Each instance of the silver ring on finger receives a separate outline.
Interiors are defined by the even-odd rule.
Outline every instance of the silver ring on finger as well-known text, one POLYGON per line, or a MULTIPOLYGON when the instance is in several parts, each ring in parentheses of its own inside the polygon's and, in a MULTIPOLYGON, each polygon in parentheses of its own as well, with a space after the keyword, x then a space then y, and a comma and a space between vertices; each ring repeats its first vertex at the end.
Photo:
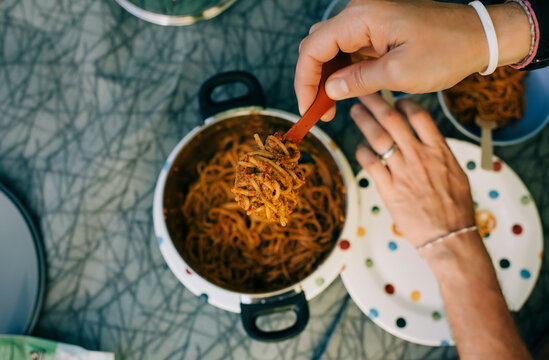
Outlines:
POLYGON ((382 160, 386 160, 393 155, 396 151, 398 147, 396 143, 393 143, 389 149, 380 155, 380 157, 382 160))

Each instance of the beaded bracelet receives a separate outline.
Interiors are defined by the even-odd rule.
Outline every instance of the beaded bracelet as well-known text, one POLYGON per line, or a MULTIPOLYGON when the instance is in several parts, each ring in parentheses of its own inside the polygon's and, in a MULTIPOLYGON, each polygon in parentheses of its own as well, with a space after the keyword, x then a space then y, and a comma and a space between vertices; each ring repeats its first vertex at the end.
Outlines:
POLYGON ((446 239, 468 232, 472 231, 476 231, 478 230, 478 226, 474 225, 475 226, 466 227, 449 233, 445 235, 429 241, 426 243, 415 248, 418 250, 422 250, 421 249, 427 248, 443 241, 446 239))
POLYGON ((530 3, 528 0, 508 0, 505 2, 514 2, 520 5, 526 14, 530 25, 531 40, 529 52, 527 56, 523 60, 518 63, 510 65, 513 69, 521 69, 525 67, 530 64, 535 57, 538 48, 539 42, 539 26, 537 20, 530 3))

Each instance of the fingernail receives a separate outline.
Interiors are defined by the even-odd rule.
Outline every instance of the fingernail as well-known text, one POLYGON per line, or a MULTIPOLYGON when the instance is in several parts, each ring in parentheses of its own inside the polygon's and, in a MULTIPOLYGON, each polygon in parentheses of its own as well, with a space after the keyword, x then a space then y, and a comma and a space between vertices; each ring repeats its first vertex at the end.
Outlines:
POLYGON ((333 79, 326 82, 325 89, 326 93, 330 98, 335 99, 339 99, 344 97, 349 93, 349 89, 347 83, 342 79, 333 79))

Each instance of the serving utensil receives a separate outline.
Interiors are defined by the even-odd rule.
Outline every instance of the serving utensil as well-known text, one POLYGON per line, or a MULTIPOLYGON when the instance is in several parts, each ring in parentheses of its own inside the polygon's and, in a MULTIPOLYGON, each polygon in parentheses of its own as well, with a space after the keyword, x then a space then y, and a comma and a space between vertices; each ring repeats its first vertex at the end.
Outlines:
POLYGON ((342 52, 340 52, 333 59, 323 65, 319 87, 317 94, 313 103, 298 122, 284 135, 284 139, 289 140, 297 144, 298 144, 309 131, 320 119, 335 103, 335 101, 328 97, 325 91, 325 83, 328 77, 335 72, 340 69, 351 64, 351 59, 350 55, 342 52))
POLYGON ((383 89, 379 92, 381 92, 381 96, 390 106, 394 108, 395 104, 395 98, 393 94, 390 90, 383 89))
POLYGON ((483 118, 477 115, 475 118, 475 123, 481 127, 481 168, 488 170, 493 170, 493 151, 492 134, 492 130, 496 128, 497 125, 495 121, 490 121, 483 118))

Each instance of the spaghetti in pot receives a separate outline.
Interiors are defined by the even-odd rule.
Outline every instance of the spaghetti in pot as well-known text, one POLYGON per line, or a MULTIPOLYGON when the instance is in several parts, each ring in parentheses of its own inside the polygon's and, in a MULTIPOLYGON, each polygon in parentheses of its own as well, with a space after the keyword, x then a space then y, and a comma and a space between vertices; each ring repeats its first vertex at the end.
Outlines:
POLYGON ((335 244, 344 219, 344 189, 339 175, 331 173, 326 163, 318 156, 311 154, 312 163, 299 165, 306 179, 301 193, 297 198, 293 213, 287 216, 286 226, 268 221, 265 217, 254 214, 249 215, 236 203, 232 189, 236 175, 235 170, 241 155, 255 151, 251 140, 243 140, 237 135, 224 138, 219 151, 208 161, 197 164, 198 179, 191 184, 181 210, 186 223, 186 233, 181 248, 184 258, 197 273, 216 285, 232 290, 252 293, 273 291, 295 284, 314 271, 327 256, 335 244))
POLYGON ((299 189, 304 185, 305 168, 298 164, 300 157, 300 152, 296 144, 290 141, 284 141, 280 134, 268 135, 264 144, 257 133, 253 135, 258 148, 245 154, 238 160, 235 183, 232 191, 238 204, 250 215, 254 214, 265 218, 270 222, 278 222, 283 226, 287 225, 289 216, 297 206, 299 189))

